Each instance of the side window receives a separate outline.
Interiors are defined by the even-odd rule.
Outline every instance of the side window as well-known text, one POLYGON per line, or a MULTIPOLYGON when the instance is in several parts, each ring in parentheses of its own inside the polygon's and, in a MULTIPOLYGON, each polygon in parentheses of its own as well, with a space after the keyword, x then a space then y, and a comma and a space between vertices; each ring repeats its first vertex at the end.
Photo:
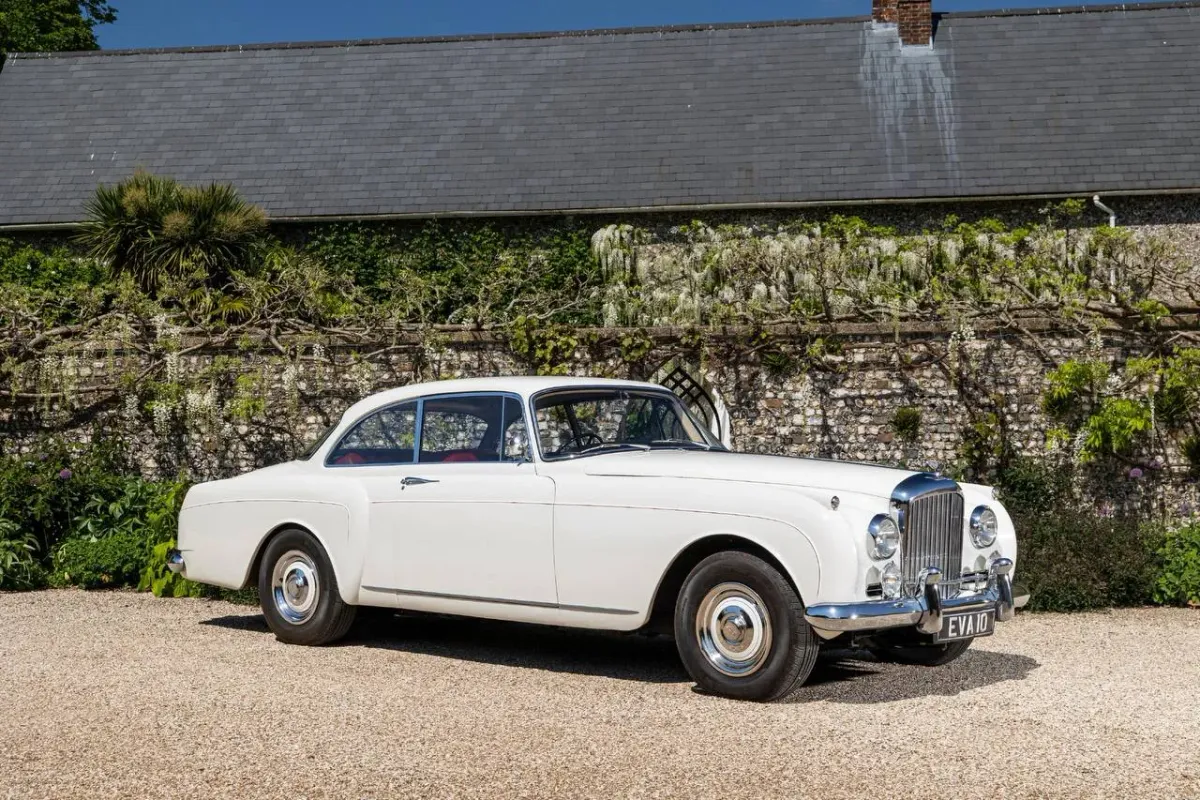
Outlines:
POLYGON ((424 400, 419 461, 423 463, 499 461, 500 457, 504 396, 490 395, 424 400))
POLYGON ((413 462, 416 427, 416 402, 411 402, 383 409, 367 417, 354 426, 338 443, 330 453, 326 463, 337 465, 377 464, 408 464, 413 462))

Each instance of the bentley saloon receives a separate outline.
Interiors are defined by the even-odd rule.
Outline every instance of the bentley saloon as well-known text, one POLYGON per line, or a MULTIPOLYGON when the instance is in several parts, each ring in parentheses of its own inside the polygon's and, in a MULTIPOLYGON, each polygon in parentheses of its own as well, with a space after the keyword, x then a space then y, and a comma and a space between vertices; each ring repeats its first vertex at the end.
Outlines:
POLYGON ((526 377, 451 381, 395 388, 356 403, 296 460, 191 488, 180 514, 178 548, 168 556, 171 569, 197 581, 233 589, 256 583, 266 620, 280 641, 308 645, 328 644, 345 635, 359 605, 583 628, 671 633, 688 673, 702 689, 738 699, 781 699, 804 684, 822 647, 865 647, 881 658, 926 665, 946 664, 1011 616, 1027 597, 1012 586, 1016 544, 1012 521, 990 488, 940 476, 858 463, 730 452, 669 389, 649 383, 592 379, 526 377))

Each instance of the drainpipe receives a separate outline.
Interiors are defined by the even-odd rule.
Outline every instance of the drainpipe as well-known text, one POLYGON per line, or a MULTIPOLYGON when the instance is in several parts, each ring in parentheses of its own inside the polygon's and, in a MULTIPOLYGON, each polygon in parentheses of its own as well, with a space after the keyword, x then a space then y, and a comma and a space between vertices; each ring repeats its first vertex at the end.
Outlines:
POLYGON ((1108 214, 1110 227, 1116 227, 1117 221, 1117 216, 1115 211, 1102 202, 1099 195, 1094 195, 1092 199, 1093 204, 1100 210, 1108 214))
MULTIPOLYGON (((1117 216, 1114 210, 1102 203, 1099 194, 1093 196, 1092 201, 1095 206, 1100 210, 1108 214, 1110 228, 1115 228, 1116 224, 1117 216)), ((1117 299, 1115 291, 1117 281, 1116 268, 1115 263, 1110 269, 1110 302, 1116 303, 1117 299)))

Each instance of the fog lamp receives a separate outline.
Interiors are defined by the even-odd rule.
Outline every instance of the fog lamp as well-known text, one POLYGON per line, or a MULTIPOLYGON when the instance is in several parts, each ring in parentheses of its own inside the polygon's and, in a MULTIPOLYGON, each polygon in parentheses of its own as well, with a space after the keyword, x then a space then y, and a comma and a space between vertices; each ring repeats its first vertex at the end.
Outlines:
POLYGON ((970 519, 970 534, 973 542, 977 548, 988 548, 995 542, 998 531, 998 520, 995 513, 988 506, 978 506, 972 513, 970 519))
POLYGON ((890 563, 884 567, 881 573, 880 579, 883 597, 889 599, 896 599, 901 596, 903 584, 901 573, 897 566, 893 563, 890 563))
POLYGON ((884 514, 879 514, 874 517, 869 524, 868 531, 872 539, 871 557, 876 560, 882 560, 890 558, 896 553, 900 538, 897 524, 891 516, 884 514))

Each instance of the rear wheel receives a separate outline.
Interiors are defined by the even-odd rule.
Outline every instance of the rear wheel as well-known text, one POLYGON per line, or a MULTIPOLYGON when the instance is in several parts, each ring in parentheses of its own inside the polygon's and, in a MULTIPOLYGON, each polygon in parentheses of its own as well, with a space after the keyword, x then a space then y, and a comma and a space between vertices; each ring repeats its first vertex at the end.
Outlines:
POLYGON ((766 701, 783 698, 804 683, 815 663, 819 647, 812 629, 804 620, 802 603, 793 588, 779 571, 762 559, 746 553, 733 551, 715 554, 701 561, 689 574, 677 599, 675 615, 675 640, 685 668, 702 690, 738 699, 766 701))
POLYGON ((956 660, 966 652, 973 640, 968 639, 940 644, 918 645, 874 645, 869 650, 880 660, 908 664, 927 666, 941 666, 956 660))
POLYGON ((274 537, 268 544, 262 558, 258 580, 260 602, 268 625, 281 642, 306 645, 321 645, 335 642, 346 634, 354 620, 356 607, 347 604, 341 599, 332 565, 320 543, 309 532, 298 529, 289 529, 274 537))

